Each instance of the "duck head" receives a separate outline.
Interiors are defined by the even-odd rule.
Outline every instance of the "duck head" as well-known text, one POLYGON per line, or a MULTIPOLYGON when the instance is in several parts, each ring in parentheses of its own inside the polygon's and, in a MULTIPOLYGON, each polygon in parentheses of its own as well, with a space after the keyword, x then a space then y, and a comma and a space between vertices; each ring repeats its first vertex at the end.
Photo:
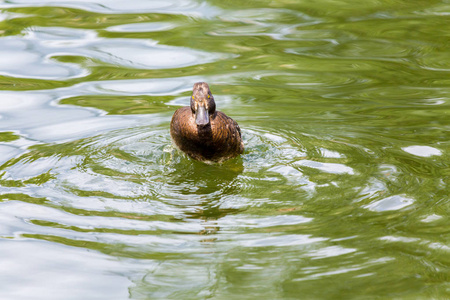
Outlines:
POLYGON ((210 122, 210 117, 215 111, 216 107, 213 95, 212 94, 207 83, 203 82, 196 82, 193 87, 193 92, 190 101, 190 106, 193 113, 195 117, 195 123, 199 126, 207 126, 210 122))

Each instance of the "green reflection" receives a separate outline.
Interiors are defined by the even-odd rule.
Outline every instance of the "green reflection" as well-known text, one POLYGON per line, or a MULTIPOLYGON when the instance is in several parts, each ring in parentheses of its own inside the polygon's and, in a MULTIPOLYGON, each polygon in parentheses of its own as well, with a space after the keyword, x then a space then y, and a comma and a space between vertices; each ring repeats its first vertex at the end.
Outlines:
POLYGON ((20 136, 19 136, 12 132, 0 132, 0 142, 9 142, 14 141, 20 139, 20 136))
POLYGON ((68 104, 81 106, 98 108, 106 111, 111 114, 143 114, 167 112, 173 111, 173 107, 168 107, 166 103, 174 98, 170 96, 149 97, 151 96, 133 96, 133 97, 109 95, 93 95, 91 96, 82 96, 64 99, 59 103, 64 104, 68 104))

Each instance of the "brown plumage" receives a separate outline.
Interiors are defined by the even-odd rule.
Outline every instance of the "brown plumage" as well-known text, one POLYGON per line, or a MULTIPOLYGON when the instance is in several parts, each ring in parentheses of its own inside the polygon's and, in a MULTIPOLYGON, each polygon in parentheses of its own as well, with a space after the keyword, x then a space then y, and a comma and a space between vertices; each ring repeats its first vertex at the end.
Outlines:
POLYGON ((178 109, 173 115, 170 127, 170 134, 175 145, 193 159, 206 162, 220 162, 239 155, 243 153, 244 147, 239 126, 235 121, 223 113, 215 110, 215 102, 207 83, 203 82, 194 83, 193 92, 190 102, 190 106, 186 106, 178 109))

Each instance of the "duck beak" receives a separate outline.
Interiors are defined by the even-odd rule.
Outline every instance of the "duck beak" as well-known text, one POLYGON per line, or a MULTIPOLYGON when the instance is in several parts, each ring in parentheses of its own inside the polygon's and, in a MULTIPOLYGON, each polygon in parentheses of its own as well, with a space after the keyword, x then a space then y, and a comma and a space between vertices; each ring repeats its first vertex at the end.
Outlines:
POLYGON ((196 110, 195 120, 196 124, 200 126, 205 126, 209 124, 209 114, 208 110, 206 110, 205 106, 201 105, 199 105, 197 111, 196 110))

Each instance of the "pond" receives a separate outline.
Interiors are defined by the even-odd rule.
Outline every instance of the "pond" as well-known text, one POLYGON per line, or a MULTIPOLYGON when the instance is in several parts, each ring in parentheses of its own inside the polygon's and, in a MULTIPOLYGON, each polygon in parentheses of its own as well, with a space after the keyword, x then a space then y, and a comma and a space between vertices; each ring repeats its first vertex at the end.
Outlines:
POLYGON ((270 1, 167 0, 163 1, 85 0, 50 1, 14 0, 0 2, 0 299, 412 299, 425 298, 442 299, 450 297, 450 194, 450 101, 449 0, 409 1, 278 0, 270 1), (222 164, 206 164, 190 159, 172 146, 169 131, 171 116, 178 107, 188 105, 194 82, 208 81, 218 108, 240 124, 246 152, 222 164))

